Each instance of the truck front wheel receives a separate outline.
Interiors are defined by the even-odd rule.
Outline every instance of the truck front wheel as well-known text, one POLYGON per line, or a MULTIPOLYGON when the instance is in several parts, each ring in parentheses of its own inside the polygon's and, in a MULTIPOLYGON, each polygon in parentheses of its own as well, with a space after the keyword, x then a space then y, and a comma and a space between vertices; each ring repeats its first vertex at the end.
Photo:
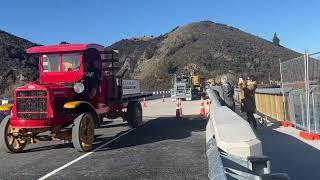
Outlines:
POLYGON ((95 121, 92 114, 88 113, 82 113, 84 114, 80 114, 74 121, 74 125, 72 129, 72 142, 74 146, 75 149, 80 152, 87 152, 91 150, 92 150, 92 145, 94 141, 95 137, 94 128, 95 130, 95 121))
POLYGON ((18 153, 23 151, 23 150, 26 146, 27 142, 19 137, 12 134, 11 131, 10 121, 11 115, 7 115, 0 123, 0 149, 3 151, 13 153, 18 153))
POLYGON ((128 103, 127 112, 127 119, 128 123, 131 128, 135 128, 142 124, 142 110, 141 103, 138 101, 131 101, 128 103))

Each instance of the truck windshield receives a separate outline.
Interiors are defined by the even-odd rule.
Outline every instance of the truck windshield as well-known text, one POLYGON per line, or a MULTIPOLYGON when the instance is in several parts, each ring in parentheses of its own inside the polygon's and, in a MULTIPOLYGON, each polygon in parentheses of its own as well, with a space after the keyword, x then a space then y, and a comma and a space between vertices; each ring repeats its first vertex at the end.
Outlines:
POLYGON ((59 72, 60 70, 60 55, 58 54, 52 54, 48 55, 43 55, 43 66, 44 72, 59 72))
POLYGON ((62 57, 62 61, 63 69, 61 70, 66 71, 72 71, 79 70, 79 53, 74 53, 70 54, 63 54, 62 57))
POLYGON ((70 71, 74 71, 79 70, 79 64, 80 54, 78 53, 68 53, 64 54, 53 54, 43 55, 43 66, 44 72, 53 72, 70 71), (62 63, 60 66, 60 57, 62 59, 62 63))

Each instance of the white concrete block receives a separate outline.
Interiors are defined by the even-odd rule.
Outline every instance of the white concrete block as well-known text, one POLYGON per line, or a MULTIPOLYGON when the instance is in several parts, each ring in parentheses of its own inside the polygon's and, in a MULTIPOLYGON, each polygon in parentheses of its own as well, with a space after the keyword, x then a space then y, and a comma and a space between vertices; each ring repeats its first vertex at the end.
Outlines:
POLYGON ((208 127, 207 131, 215 131, 213 132, 207 132, 208 135, 214 134, 218 147, 229 154, 245 158, 249 156, 259 156, 263 155, 262 146, 261 142, 256 136, 248 122, 242 118, 237 114, 229 109, 228 107, 224 106, 219 106, 211 108, 210 114, 211 118, 208 122, 208 127), (211 129, 213 125, 213 130, 211 129), (212 125, 209 124, 212 123, 212 125))
POLYGON ((212 121, 208 121, 207 125, 206 126, 206 142, 207 144, 209 140, 214 137, 214 130, 213 126, 212 121))

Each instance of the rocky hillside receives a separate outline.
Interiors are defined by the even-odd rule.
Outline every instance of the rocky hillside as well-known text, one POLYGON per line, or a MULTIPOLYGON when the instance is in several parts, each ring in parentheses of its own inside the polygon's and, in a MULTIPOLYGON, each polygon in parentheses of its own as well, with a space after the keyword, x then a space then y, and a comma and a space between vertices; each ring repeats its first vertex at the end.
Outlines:
POLYGON ((0 30, 0 89, 0 96, 12 96, 12 90, 14 86, 22 84, 28 81, 28 80, 32 80, 37 78, 37 61, 29 57, 25 54, 25 49, 32 46, 35 46, 36 44, 22 38, 17 37, 6 32, 0 30))
POLYGON ((215 78, 222 74, 231 73, 236 77, 249 74, 255 74, 259 81, 268 81, 269 71, 273 80, 280 80, 279 69, 279 59, 286 60, 298 56, 299 54, 291 50, 284 47, 274 45, 269 41, 247 33, 236 28, 207 21, 188 24, 184 26, 175 28, 170 32, 158 37, 125 39, 111 45, 110 48, 120 50, 120 61, 129 65, 130 69, 129 76, 142 80, 142 86, 146 89, 150 90, 157 89, 165 89, 170 88, 173 74, 183 74, 193 72, 201 75, 206 78, 215 78))

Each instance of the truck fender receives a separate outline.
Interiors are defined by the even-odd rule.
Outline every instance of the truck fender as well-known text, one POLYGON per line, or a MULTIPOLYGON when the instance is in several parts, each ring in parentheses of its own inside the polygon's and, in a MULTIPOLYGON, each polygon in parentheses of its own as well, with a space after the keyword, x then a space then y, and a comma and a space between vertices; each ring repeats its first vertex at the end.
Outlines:
POLYGON ((63 107, 66 109, 76 109, 80 111, 81 112, 89 112, 93 115, 96 120, 96 127, 98 127, 100 126, 100 122, 101 122, 99 117, 95 109, 89 102, 85 101, 73 101, 65 103, 63 107))
POLYGON ((0 105, 0 111, 11 111, 11 110, 13 106, 13 104, 2 104, 4 105, 0 105))

